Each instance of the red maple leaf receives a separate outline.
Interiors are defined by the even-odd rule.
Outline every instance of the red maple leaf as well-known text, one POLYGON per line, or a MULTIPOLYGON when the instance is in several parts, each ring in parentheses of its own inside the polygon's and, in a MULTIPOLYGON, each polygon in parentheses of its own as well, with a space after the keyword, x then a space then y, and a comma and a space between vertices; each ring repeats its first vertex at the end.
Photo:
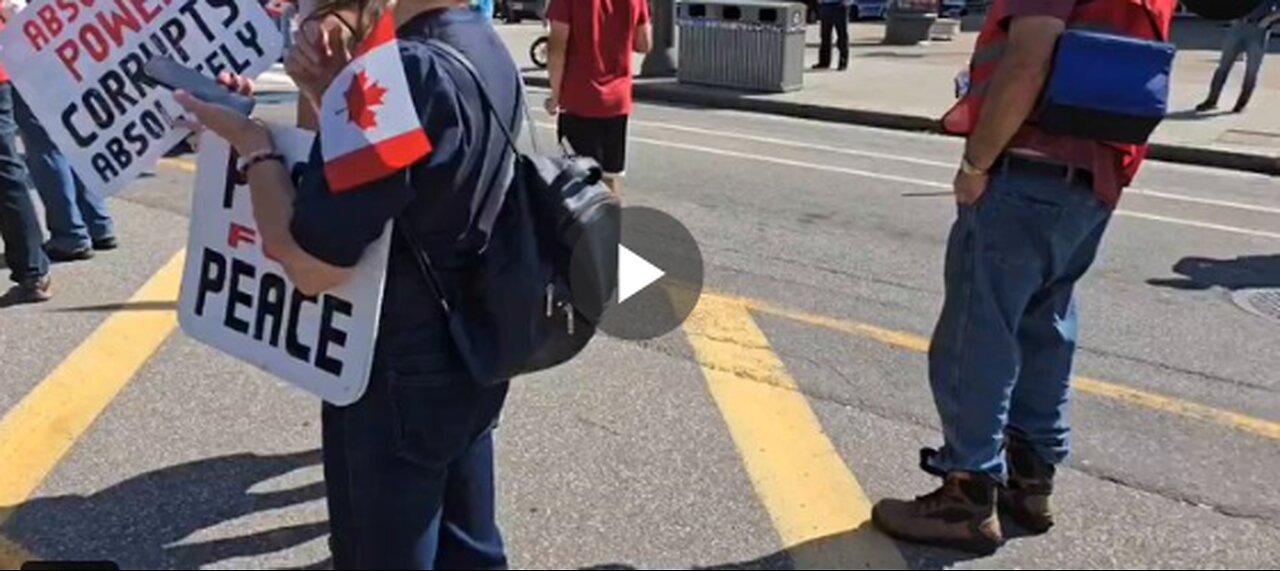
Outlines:
POLYGON ((368 131, 377 127, 377 117, 374 109, 383 105, 387 89, 369 80, 366 71, 362 70, 355 75, 345 94, 347 105, 348 120, 364 131, 368 131))

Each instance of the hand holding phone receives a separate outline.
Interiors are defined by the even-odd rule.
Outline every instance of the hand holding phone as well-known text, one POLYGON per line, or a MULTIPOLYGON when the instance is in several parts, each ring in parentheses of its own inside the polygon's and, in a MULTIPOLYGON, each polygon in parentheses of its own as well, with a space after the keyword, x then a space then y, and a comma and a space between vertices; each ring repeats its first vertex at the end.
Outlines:
POLYGON ((155 82, 174 91, 183 90, 202 101, 227 107, 247 117, 252 111, 256 101, 251 97, 233 92, 227 87, 212 79, 165 56, 157 56, 146 63, 143 70, 155 82))

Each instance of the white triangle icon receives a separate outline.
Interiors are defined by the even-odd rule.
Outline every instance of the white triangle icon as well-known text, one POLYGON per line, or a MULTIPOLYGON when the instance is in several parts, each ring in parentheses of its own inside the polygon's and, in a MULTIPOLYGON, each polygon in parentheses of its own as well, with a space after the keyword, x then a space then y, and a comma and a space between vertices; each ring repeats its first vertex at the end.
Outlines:
POLYGON ((653 283, 661 279, 666 273, 662 270, 619 243, 618 272, 618 303, 621 304, 653 283))

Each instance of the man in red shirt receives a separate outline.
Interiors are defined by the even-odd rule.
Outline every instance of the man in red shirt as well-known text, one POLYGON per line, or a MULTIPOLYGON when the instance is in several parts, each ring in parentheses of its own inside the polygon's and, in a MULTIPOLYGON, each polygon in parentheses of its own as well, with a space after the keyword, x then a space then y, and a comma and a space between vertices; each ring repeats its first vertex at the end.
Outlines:
MULTIPOLYGON (((6 71, 0 66, 0 238, 3 242, 6 262, 12 279, 17 285, 0 298, 0 307, 20 303, 44 302, 50 298, 49 260, 43 248, 43 237, 37 213, 27 184, 28 172, 17 150, 16 139, 18 129, 15 118, 15 92, 6 71)), ((0 6, 0 31, 10 15, 8 3, 0 6)))
POLYGON ((632 53, 646 53, 652 48, 652 29, 646 0, 552 0, 548 13, 551 26, 549 67, 552 93, 546 102, 548 114, 559 115, 558 128, 560 141, 567 144, 575 154, 595 159, 605 172, 605 181, 616 194, 621 190, 620 178, 625 174, 628 120, 633 108, 632 83, 632 53))
POLYGON ((996 0, 978 41, 971 68, 973 82, 968 93, 943 121, 947 129, 968 138, 954 186, 959 211, 946 254, 945 301, 930 347, 929 374, 945 446, 921 453, 921 468, 945 479, 940 489, 911 501, 884 499, 872 510, 875 525, 893 538, 989 554, 1005 541, 996 508, 1030 533, 1045 533, 1055 524, 1050 502, 1056 470, 1071 450, 1067 412, 1074 355, 1078 337, 1074 287, 1091 267, 1121 191, 1136 173, 1147 148, 1054 135, 1037 128, 1032 112, 1050 75, 1058 37, 1070 26, 1147 39, 1166 37, 1177 0, 996 0))

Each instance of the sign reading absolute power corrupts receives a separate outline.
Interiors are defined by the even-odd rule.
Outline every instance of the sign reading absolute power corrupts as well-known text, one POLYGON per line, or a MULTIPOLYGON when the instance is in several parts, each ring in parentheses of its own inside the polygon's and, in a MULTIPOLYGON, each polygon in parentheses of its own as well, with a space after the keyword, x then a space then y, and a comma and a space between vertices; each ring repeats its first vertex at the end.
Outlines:
POLYGON ((212 77, 223 71, 249 76, 258 75, 280 58, 283 36, 258 0, 42 0, 30 3, 0 32, 0 58, 18 91, 89 189, 108 196, 119 191, 143 172, 154 167, 159 158, 189 133, 172 122, 182 112, 168 89, 153 84, 143 71, 144 63, 156 55, 168 55, 180 63, 212 77))
MULTIPOLYGON (((369 247, 345 284, 313 298, 296 290, 279 264, 266 257, 254 218, 248 187, 238 180, 235 165, 237 159, 227 142, 209 133, 202 135, 191 217, 190 235, 179 303, 179 321, 185 334, 264 370, 335 405, 348 405, 359 399, 367 385, 374 353, 391 235, 390 224, 381 238, 369 247)), ((311 133, 293 128, 273 127, 273 138, 298 181, 314 137, 311 133)))

